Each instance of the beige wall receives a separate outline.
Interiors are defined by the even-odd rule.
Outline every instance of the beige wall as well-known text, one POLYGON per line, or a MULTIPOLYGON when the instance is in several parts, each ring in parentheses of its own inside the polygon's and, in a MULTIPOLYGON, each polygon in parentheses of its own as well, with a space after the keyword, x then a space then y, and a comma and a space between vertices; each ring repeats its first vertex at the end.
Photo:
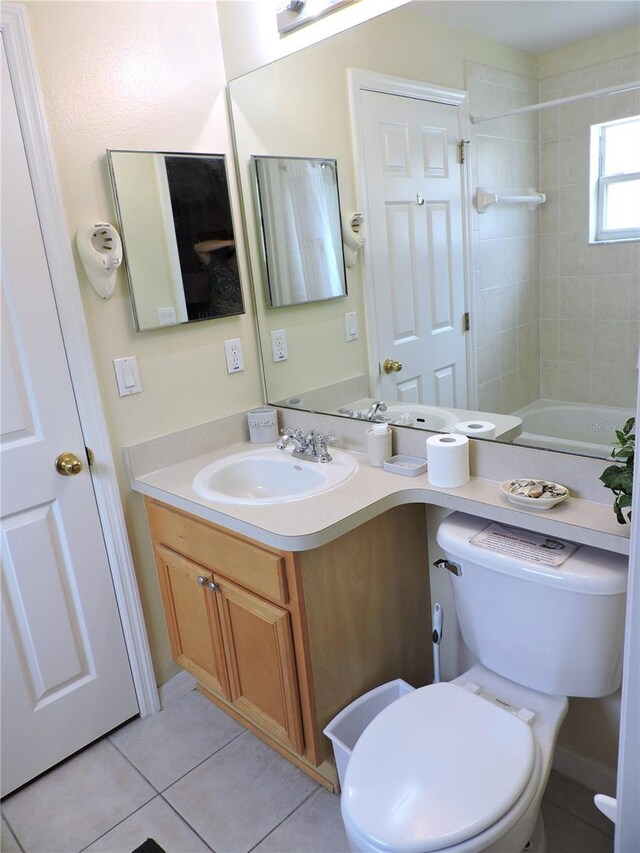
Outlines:
MULTIPOLYGON (((215 3, 195 2, 27 2, 28 15, 70 240, 81 221, 96 218, 115 221, 105 158, 106 148, 223 153, 231 153, 225 103, 224 78, 215 3)), ((162 683, 177 671, 170 658, 157 583, 139 498, 130 494, 122 464, 122 446, 219 418, 260 404, 262 395, 250 294, 245 280, 246 315, 153 332, 135 333, 123 269, 113 298, 105 302, 94 293, 78 267, 80 284, 100 388, 122 493, 158 682, 162 683), (137 356, 143 390, 140 395, 118 398, 111 360, 130 355, 137 356), (222 340, 240 336, 244 348, 245 372, 227 376, 222 340)), ((243 233, 238 221, 236 233, 243 233)))
POLYGON ((273 13, 274 4, 260 0, 218 0, 218 12, 223 48, 224 62, 228 80, 232 80, 277 59, 288 55, 411 1, 409 0, 369 0, 352 4, 315 21, 312 26, 303 26, 281 38, 278 33, 276 17, 273 13))

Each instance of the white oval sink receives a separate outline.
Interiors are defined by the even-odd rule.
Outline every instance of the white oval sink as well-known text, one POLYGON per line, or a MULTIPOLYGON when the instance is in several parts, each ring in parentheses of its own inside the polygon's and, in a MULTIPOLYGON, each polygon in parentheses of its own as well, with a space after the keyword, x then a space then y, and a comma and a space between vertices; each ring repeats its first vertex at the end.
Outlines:
POLYGON ((450 431, 460 419, 448 410, 439 407, 420 404, 393 404, 389 406, 382 416, 392 424, 401 425, 408 425, 427 430, 438 431, 450 431))
POLYGON ((320 463, 294 458, 290 451, 271 448, 244 452, 223 458, 203 468, 193 480, 193 489, 203 498, 224 503, 247 504, 264 504, 290 501, 319 494, 340 485, 354 474, 358 466, 356 458, 344 452, 332 450, 332 462, 320 463))

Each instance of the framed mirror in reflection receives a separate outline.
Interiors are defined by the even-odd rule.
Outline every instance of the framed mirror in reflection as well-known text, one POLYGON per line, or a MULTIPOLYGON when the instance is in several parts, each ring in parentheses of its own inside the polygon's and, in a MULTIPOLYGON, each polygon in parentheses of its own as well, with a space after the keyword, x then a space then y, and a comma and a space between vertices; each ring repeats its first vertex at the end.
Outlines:
POLYGON ((255 175, 257 210, 261 225, 264 274, 270 307, 281 307, 332 299, 347 295, 341 228, 337 165, 335 159, 253 156, 251 160, 255 175))
POLYGON ((127 151, 109 150, 107 156, 124 251, 126 268, 136 330, 140 331, 245 313, 235 249, 235 243, 225 159, 223 154, 186 154, 166 152, 127 151))

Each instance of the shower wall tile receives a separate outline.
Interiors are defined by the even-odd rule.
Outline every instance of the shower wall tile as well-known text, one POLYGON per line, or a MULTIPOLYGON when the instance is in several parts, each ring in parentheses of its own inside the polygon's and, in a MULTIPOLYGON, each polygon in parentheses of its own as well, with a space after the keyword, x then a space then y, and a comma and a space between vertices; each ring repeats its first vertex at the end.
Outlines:
MULTIPOLYGON (((539 360, 540 346, 539 330, 540 296, 537 214, 521 206, 494 205, 481 214, 475 213, 473 223, 474 267, 473 286, 477 335, 478 405, 481 410, 509 413, 539 398, 540 370, 539 360)), ((477 179, 477 185, 497 190, 526 192, 539 185, 538 114, 533 112, 494 120, 473 127, 472 173, 477 179)), ((466 63, 466 74, 472 115, 512 110, 535 103, 539 100, 537 79, 524 77, 474 63, 466 63)))
POLYGON ((559 282, 558 305, 558 314, 561 319, 569 320, 584 320, 593 318, 593 296, 594 280, 592 276, 565 276, 560 278, 559 282))
MULTIPOLYGON (((541 316, 540 326, 541 358, 540 388, 543 398, 629 407, 635 404, 637 374, 635 368, 638 343, 638 322, 640 318, 640 243, 588 244, 590 125, 640 114, 640 94, 637 90, 540 111, 540 190, 547 194, 548 201, 540 211, 541 316)), ((540 100, 554 99, 636 80, 640 77, 640 54, 540 80, 540 100)))

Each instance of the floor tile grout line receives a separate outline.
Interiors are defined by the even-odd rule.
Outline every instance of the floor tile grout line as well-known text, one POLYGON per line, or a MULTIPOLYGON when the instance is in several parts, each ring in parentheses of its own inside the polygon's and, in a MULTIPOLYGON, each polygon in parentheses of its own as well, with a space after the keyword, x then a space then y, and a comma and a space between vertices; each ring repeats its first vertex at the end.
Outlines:
POLYGON ((281 820, 267 833, 252 846, 246 853, 250 853, 254 850, 266 839, 291 817, 306 803, 322 789, 320 785, 317 785, 317 788, 309 793, 294 809, 281 820))
POLYGON ((565 786, 565 796, 560 795, 556 798, 553 789, 549 790, 550 786, 545 790, 544 797, 548 802, 576 817, 606 835, 614 836, 614 824, 610 823, 599 811, 595 805, 593 798, 596 792, 578 782, 561 777, 566 779, 565 786), (590 815, 567 801, 566 791, 571 791, 571 796, 575 798, 576 794, 584 799, 583 807, 587 802, 592 810, 594 821, 590 815), (566 788, 566 783, 570 786, 566 788))
POLYGON ((159 796, 160 794, 154 791, 154 795, 148 800, 133 811, 114 824, 79 850, 78 853, 82 853, 114 829, 119 826, 146 806, 159 796))
POLYGON ((181 812, 168 800, 162 794, 158 794, 167 805, 179 818, 202 842, 211 853, 217 853, 206 841, 181 812))
POLYGON ((179 782, 207 761, 219 753, 236 740, 244 735, 248 733, 246 729, 234 737, 229 741, 217 749, 189 770, 187 771, 160 791, 158 793, 163 794, 171 788, 171 787, 179 782))
POLYGON ((546 801, 556 807, 569 814, 583 823, 599 832, 603 835, 613 839, 614 835, 614 827, 612 823, 610 830, 604 829, 603 826, 589 819, 588 817, 576 810, 564 804, 559 803, 552 798, 545 795, 546 801))
POLYGON ((114 743, 111 744, 119 753, 142 777, 153 789, 157 794, 161 794, 166 791, 172 786, 183 779, 190 773, 232 743, 237 739, 247 733, 247 729, 243 731, 233 737, 227 742, 213 751, 195 765, 180 776, 162 788, 158 788, 144 773, 126 753, 118 746, 114 743))
POLYGON ((559 805, 548 798, 544 796, 543 802, 546 800, 548 804, 563 812, 589 829, 589 830, 597 833, 607 840, 613 841, 613 835, 610 835, 605 832, 566 807, 559 805))
POLYGON ((21 843, 8 818, 4 811, 1 815, 2 819, 4 820, 14 839, 19 848, 22 853, 26 853, 25 849, 21 843))

